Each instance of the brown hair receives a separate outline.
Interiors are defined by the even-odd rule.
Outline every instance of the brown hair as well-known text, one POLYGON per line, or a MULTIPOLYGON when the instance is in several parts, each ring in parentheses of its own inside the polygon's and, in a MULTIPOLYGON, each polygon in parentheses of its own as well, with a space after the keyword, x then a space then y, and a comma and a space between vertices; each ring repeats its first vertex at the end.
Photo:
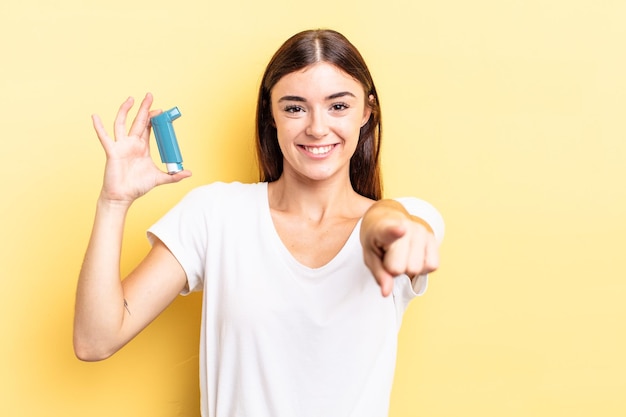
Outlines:
POLYGON ((358 50, 341 34, 335 31, 319 29, 300 32, 289 39, 279 48, 270 61, 263 76, 259 90, 256 120, 256 145, 261 181, 273 182, 279 178, 283 170, 283 156, 278 143, 277 134, 271 111, 271 91, 275 84, 284 76, 318 62, 326 62, 334 65, 361 83, 364 88, 366 103, 371 109, 370 118, 361 129, 358 144, 350 163, 350 178, 352 186, 357 193, 375 200, 382 198, 382 188, 379 165, 380 144, 382 131, 380 105, 373 80, 365 62, 358 50))

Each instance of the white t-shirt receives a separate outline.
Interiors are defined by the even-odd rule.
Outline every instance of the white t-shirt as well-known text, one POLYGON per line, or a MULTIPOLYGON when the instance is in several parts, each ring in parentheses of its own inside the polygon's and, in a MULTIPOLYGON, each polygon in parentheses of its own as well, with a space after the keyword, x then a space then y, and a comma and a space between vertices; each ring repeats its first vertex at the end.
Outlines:
MULTIPOLYGON (((299 263, 282 243, 273 225, 268 201, 267 184, 215 183, 195 189, 149 230, 149 237, 156 236, 169 248, 187 273, 188 291, 204 290, 200 350, 201 408, 203 417, 380 417, 387 416, 396 357, 397 336, 403 312, 411 299, 425 291, 428 277, 418 277, 412 284, 407 276, 396 277, 392 296, 385 298, 363 261, 358 224, 340 252, 325 267, 309 268, 299 263)), ((411 213, 427 221, 439 240, 443 235, 443 222, 438 212, 426 202, 416 199, 399 199, 411 213)))

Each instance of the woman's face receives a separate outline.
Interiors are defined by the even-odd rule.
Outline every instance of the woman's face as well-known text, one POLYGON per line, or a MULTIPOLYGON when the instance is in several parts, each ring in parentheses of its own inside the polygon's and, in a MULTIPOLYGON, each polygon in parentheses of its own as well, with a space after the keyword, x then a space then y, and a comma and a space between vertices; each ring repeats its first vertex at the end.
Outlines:
POLYGON ((275 85, 271 91, 271 109, 277 132, 279 145, 284 156, 283 167, 283 175, 294 175, 308 180, 319 181, 342 176, 349 179, 349 163, 358 143, 360 128, 369 120, 371 109, 366 105, 364 89, 359 82, 332 64, 321 62, 284 76, 275 85))

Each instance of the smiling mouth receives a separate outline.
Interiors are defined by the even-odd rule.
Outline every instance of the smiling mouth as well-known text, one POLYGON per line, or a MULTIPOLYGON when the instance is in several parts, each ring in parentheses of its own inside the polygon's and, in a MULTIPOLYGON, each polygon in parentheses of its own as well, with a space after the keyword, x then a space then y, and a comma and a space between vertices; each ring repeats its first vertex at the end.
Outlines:
POLYGON ((306 146, 302 145, 303 148, 307 151, 315 155, 323 155, 328 153, 333 149, 335 145, 319 146, 311 147, 313 146, 306 146))

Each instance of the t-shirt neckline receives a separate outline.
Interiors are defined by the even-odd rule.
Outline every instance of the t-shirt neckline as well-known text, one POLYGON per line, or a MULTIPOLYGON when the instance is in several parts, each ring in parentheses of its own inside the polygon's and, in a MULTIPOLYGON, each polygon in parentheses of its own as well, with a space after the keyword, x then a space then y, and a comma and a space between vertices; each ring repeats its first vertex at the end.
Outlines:
POLYGON ((345 257, 349 255, 349 248, 352 247, 352 241, 359 238, 359 231, 362 218, 358 220, 348 238, 335 256, 326 264, 319 267, 310 267, 297 260, 285 245, 277 231, 272 216, 269 201, 269 188, 267 182, 262 182, 260 189, 262 196, 262 216, 267 220, 261 223, 267 224, 268 228, 267 232, 271 239, 275 248, 285 254, 281 258, 286 260, 291 267, 310 275, 317 275, 328 270, 332 270, 336 265, 341 264, 345 257))

